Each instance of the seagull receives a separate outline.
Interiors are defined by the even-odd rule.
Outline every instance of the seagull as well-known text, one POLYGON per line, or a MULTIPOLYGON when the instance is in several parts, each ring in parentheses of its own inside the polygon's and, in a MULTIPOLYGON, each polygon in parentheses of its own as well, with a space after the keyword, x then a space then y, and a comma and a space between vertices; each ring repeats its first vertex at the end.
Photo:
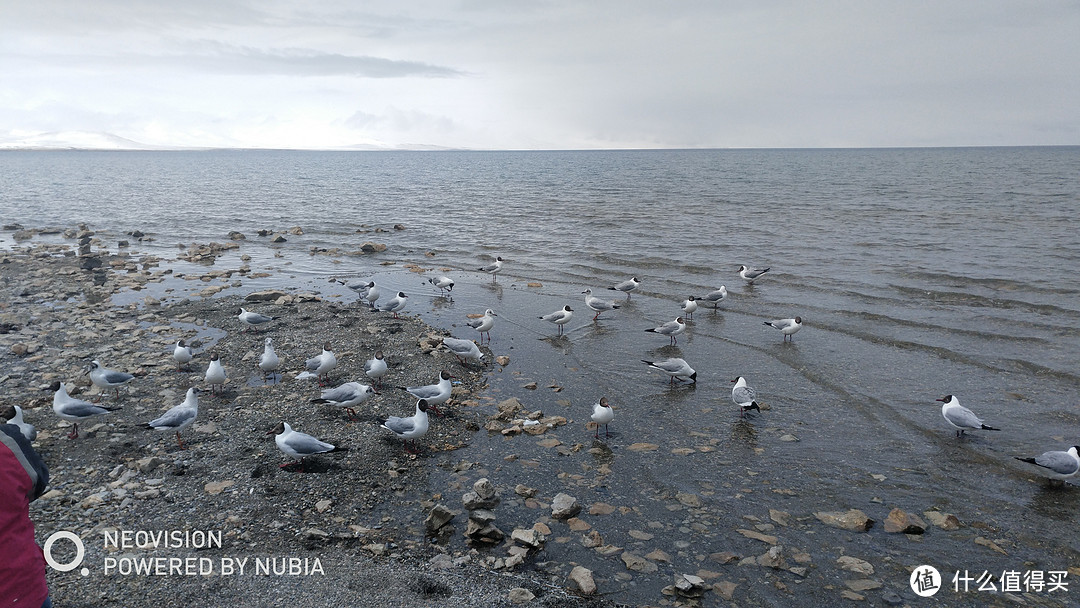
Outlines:
POLYGON ((684 301, 682 305, 682 309, 687 318, 692 319, 694 313, 698 308, 695 296, 688 296, 687 300, 684 301))
POLYGON ((760 408, 756 402, 756 392, 752 387, 748 386, 744 377, 740 376, 730 382, 736 383, 732 390, 731 397, 733 402, 740 406, 740 417, 745 417, 746 412, 750 410, 756 410, 760 413, 760 408))
POLYGON ((481 335, 481 341, 483 341, 483 334, 487 333, 488 340, 490 343, 490 330, 493 326, 495 321, 493 317, 497 316, 492 309, 486 309, 484 314, 482 317, 466 321, 467 325, 477 330, 481 335))
POLYGON ((440 378, 437 384, 403 388, 415 397, 419 399, 425 400, 427 405, 431 407, 435 412, 441 414, 440 410, 437 406, 441 405, 449 399, 452 393, 452 384, 450 380, 453 376, 445 370, 440 373, 440 378))
POLYGON ((205 380, 211 387, 211 394, 224 393, 224 386, 227 376, 218 354, 212 354, 210 363, 205 374, 205 380))
POLYGON ((311 399, 312 403, 326 404, 342 408, 349 413, 351 420, 356 421, 356 413, 353 407, 363 403, 377 393, 373 387, 356 382, 348 382, 337 387, 324 389, 321 393, 320 398, 311 399))
POLYGON ((379 298, 381 294, 378 286, 372 281, 364 285, 358 286, 350 286, 350 288, 357 290, 360 295, 360 299, 366 302, 370 307, 374 308, 376 302, 379 298))
POLYGON ((417 453, 416 448, 410 449, 409 441, 412 440, 415 447, 415 440, 427 434, 429 423, 427 411, 430 404, 424 399, 419 399, 416 404, 415 413, 410 417, 390 416, 381 426, 392 432, 398 437, 405 441, 405 450, 410 453, 417 453))
POLYGON ((770 270, 770 268, 758 269, 753 269, 741 264, 738 271, 741 278, 745 279, 748 283, 752 284, 755 280, 759 278, 770 270))
POLYGON ((447 293, 452 300, 451 293, 455 284, 453 280, 445 276, 440 276, 436 278, 429 278, 428 282, 434 286, 447 293))
POLYGON ((670 383, 672 383, 677 379, 687 378, 691 381, 696 383, 697 372, 682 358, 670 358, 660 361, 640 360, 655 369, 657 369, 670 376, 670 383))
POLYGON ((779 319, 763 322, 764 325, 770 326, 781 331, 784 337, 784 341, 793 340, 792 335, 797 332, 802 328, 802 320, 799 315, 793 318, 779 319))
POLYGON ((37 432, 34 426, 24 421, 22 408, 18 406, 8 406, 0 410, 0 419, 7 419, 6 423, 17 426, 24 437, 29 441, 34 441, 37 436, 37 432))
POLYGON ((119 388, 134 379, 133 374, 103 368, 97 360, 93 360, 86 370, 90 377, 92 383, 104 391, 111 388, 115 389, 117 398, 119 400, 119 388))
POLYGON ((716 291, 712 291, 702 296, 695 298, 700 302, 710 302, 713 306, 713 310, 720 306, 720 302, 723 302, 727 295, 727 288, 722 285, 716 291))
POLYGON ((954 395, 948 395, 935 401, 943 402, 942 411, 942 415, 949 424, 956 429, 956 437, 960 437, 964 435, 966 430, 970 429, 977 430, 986 430, 999 431, 1000 429, 986 425, 969 409, 960 405, 959 401, 954 395))
POLYGON ((614 418, 614 413, 606 397, 602 397, 593 407, 593 412, 591 416, 592 421, 596 423, 596 433, 595 438, 599 440, 598 428, 602 423, 605 427, 605 434, 607 438, 611 436, 608 430, 608 425, 614 418))
POLYGON ((282 422, 275 427, 276 428, 266 433, 275 435, 275 442, 279 450, 288 456, 298 460, 280 465, 279 468, 286 468, 298 464, 302 473, 304 458, 317 454, 342 451, 346 451, 348 448, 340 447, 321 441, 310 435, 293 430, 288 423, 282 422))
POLYGON ((557 325, 559 334, 563 334, 563 326, 571 320, 573 315, 573 311, 569 305, 565 305, 563 309, 554 312, 543 316, 540 316, 539 319, 553 323, 557 325))
POLYGON ((467 365, 467 361, 475 360, 479 366, 484 355, 474 341, 470 340, 458 339, 450 337, 444 337, 442 341, 449 351, 454 354, 463 365, 467 365))
POLYGON ((627 299, 630 299, 630 292, 636 290, 640 284, 640 281, 635 277, 619 283, 607 289, 623 292, 627 294, 627 299))
POLYGON ((98 405, 71 397, 68 393, 64 384, 55 382, 52 388, 56 391, 53 398, 53 411, 61 418, 74 423, 72 432, 68 434, 69 439, 76 439, 78 435, 78 422, 114 411, 121 408, 98 405))
POLYGON ((493 282, 497 282, 497 273, 501 270, 503 263, 502 257, 497 257, 495 262, 484 266, 477 270, 484 272, 491 273, 493 282))
POLYGON ((146 424, 147 428, 165 432, 170 431, 175 431, 178 445, 181 449, 186 449, 182 441, 180 432, 193 424, 197 416, 198 410, 198 401, 197 394, 201 390, 195 387, 188 388, 184 402, 172 407, 165 414, 146 424))
POLYGON ((194 353, 190 346, 186 345, 184 340, 181 339, 177 342, 172 355, 177 364, 177 371, 183 371, 182 366, 188 363, 193 359, 194 353))
POLYGON ((279 319, 280 317, 269 316, 254 312, 248 311, 241 306, 238 313, 238 318, 242 323, 246 325, 244 332, 251 328, 266 324, 273 320, 279 319))
POLYGON ((320 355, 306 360, 305 365, 307 370, 315 374, 321 387, 327 380, 326 375, 337 367, 337 359, 331 348, 330 342, 326 342, 320 355))
POLYGON ((260 358, 258 365, 263 374, 265 384, 268 373, 272 378, 280 365, 280 360, 273 347, 272 342, 272 338, 268 337, 264 339, 264 350, 260 358))
POLYGON ((686 326, 682 317, 677 317, 674 321, 670 321, 660 326, 643 331, 660 334, 670 338, 670 345, 677 345, 677 340, 675 336, 683 332, 686 326))
POLYGON ((400 291, 393 298, 381 306, 379 309, 384 312, 391 312, 394 314, 394 318, 399 318, 398 311, 402 310, 405 307, 407 295, 400 291))
POLYGON ((388 367, 381 350, 377 350, 374 354, 373 358, 366 361, 364 365, 364 370, 367 376, 373 380, 377 386, 381 384, 381 378, 385 376, 388 372, 388 367))
POLYGON ((587 289, 581 293, 585 293, 585 302, 588 308, 597 313, 593 318, 595 322, 599 315, 603 312, 620 308, 620 306, 611 301, 601 299, 592 295, 592 289, 587 289))
POLYGON ((1048 451, 1034 458, 1025 458, 1015 457, 1016 459, 1042 467, 1047 470, 1042 472, 1050 479, 1064 483, 1064 480, 1077 476, 1080 472, 1080 446, 1072 446, 1066 451, 1048 451))

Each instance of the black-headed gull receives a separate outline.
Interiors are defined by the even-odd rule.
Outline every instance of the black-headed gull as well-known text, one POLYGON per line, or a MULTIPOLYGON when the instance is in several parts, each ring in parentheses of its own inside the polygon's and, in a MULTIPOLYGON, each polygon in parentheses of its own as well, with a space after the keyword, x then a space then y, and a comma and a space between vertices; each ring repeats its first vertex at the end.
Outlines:
POLYGON ((1044 475, 1050 479, 1064 483, 1064 480, 1080 476, 1080 446, 1073 446, 1064 451, 1047 451, 1034 458, 1025 458, 1015 457, 1019 460, 1040 466, 1044 475))
POLYGON ((435 384, 403 388, 415 397, 426 401, 428 405, 437 413, 441 413, 438 407, 447 401, 451 397, 452 391, 452 386, 451 379, 454 377, 447 371, 443 370, 440 374, 439 381, 435 384))
POLYGON ((670 377, 669 383, 673 383, 677 379, 681 379, 685 378, 692 382, 696 382, 697 373, 683 358, 670 358, 658 361, 640 360, 653 368, 663 372, 670 377))
POLYGON ((348 285, 349 288, 359 293, 359 300, 367 303, 370 307, 374 308, 375 302, 380 298, 381 292, 378 286, 372 281, 368 282, 348 285))
POLYGON ((372 358, 366 361, 364 365, 364 370, 367 376, 375 382, 376 388, 381 384, 381 380, 388 372, 388 367, 384 357, 383 351, 377 350, 372 358))
POLYGON ((617 284, 611 287, 608 287, 609 290, 613 290, 623 292, 627 294, 627 299, 630 299, 630 293, 638 288, 641 282, 635 277, 632 278, 617 284))
POLYGON ((187 390, 184 402, 171 408, 161 416, 146 424, 147 428, 164 432, 175 432, 178 445, 181 449, 186 449, 179 433, 193 424, 197 417, 198 411, 198 401, 197 394, 200 389, 192 387, 187 390))
POLYGON ((591 289, 587 289, 581 292, 585 294, 585 302, 588 308, 597 313, 593 318, 594 322, 598 319, 599 315, 603 312, 620 308, 620 305, 616 304, 612 301, 604 300, 600 298, 593 296, 591 289))
POLYGON ((416 453, 417 450, 409 445, 410 439, 415 446, 416 440, 425 435, 429 427, 429 421, 427 411, 430 405, 425 399, 419 399, 416 404, 414 416, 404 417, 390 416, 381 426, 392 432, 398 437, 405 441, 405 450, 410 453, 416 453))
POLYGON ((177 364, 177 371, 183 371, 183 366, 190 362, 194 356, 193 350, 190 346, 186 345, 185 341, 181 339, 175 345, 172 355, 177 364))
POLYGON ((257 328, 281 317, 270 316, 246 310, 245 308, 241 307, 238 313, 238 318, 245 326, 244 332, 251 328, 257 328))
POLYGON ((73 429, 68 435, 69 439, 76 439, 78 435, 78 422, 97 416, 121 409, 118 407, 102 406, 71 397, 63 383, 54 383, 52 387, 55 391, 53 399, 53 410, 60 418, 74 423, 73 429))
POLYGON ((784 341, 793 340, 792 336, 802 328, 802 320, 799 315, 793 318, 779 319, 763 322, 763 324, 774 328, 782 332, 784 341))
POLYGON ((596 431, 595 438, 599 439, 598 429, 602 423, 605 428, 605 434, 607 438, 611 436, 608 430, 608 424, 614 420, 614 413, 606 397, 602 397, 593 407, 593 412, 591 416, 592 421, 596 424, 596 431))
POLYGON ((22 435, 29 441, 34 441, 37 436, 37 432, 34 426, 24 421, 22 408, 18 406, 7 406, 4 408, 0 409, 0 420, 6 420, 6 423, 14 425, 18 427, 22 435))
POLYGON ((739 405, 740 409, 740 417, 744 417, 747 411, 752 410, 756 410, 760 413, 760 408, 756 402, 756 392, 752 387, 748 386, 744 377, 740 376, 730 382, 736 383, 731 392, 732 401, 739 405))
POLYGON ((558 332, 561 336, 563 332, 563 326, 571 320, 573 315, 573 311, 569 305, 565 305, 563 309, 538 317, 542 320, 553 323, 558 327, 558 332))
POLYGON ((293 430, 289 423, 281 422, 272 430, 266 433, 275 435, 275 442, 279 450, 288 456, 297 460, 279 465, 280 468, 286 468, 298 464, 300 465, 299 471, 303 472, 303 462, 306 457, 318 454, 343 451, 347 451, 347 448, 335 446, 317 439, 311 435, 293 430))
POLYGON ((497 257, 493 263, 481 267, 477 270, 489 273, 492 275, 492 281, 497 282, 497 275, 500 271, 503 265, 503 261, 501 257, 497 257))
POLYGON ((494 324, 496 313, 491 309, 486 309, 482 317, 467 320, 466 324, 479 332, 481 336, 481 342, 483 342, 485 332, 490 343, 490 331, 494 324))
POLYGON ((220 356, 216 353, 213 353, 209 364, 205 374, 205 382, 211 386, 210 391, 212 395, 222 393, 224 393, 224 387, 227 377, 225 370, 220 360, 220 356))
POLYGON ((275 372, 280 368, 280 359, 273 347, 273 343, 272 338, 268 337, 264 339, 264 350, 260 358, 258 365, 263 374, 264 384, 268 376, 274 377, 275 372))
POLYGON ((349 382, 336 387, 322 390, 320 398, 311 399, 311 403, 325 404, 342 408, 349 414, 351 420, 356 421, 356 413, 354 407, 365 402, 377 393, 373 387, 357 382, 349 382))
POLYGON ((444 337, 442 341, 449 351, 454 354, 463 365, 467 365, 467 361, 476 361, 479 366, 484 355, 474 341, 454 338, 450 337, 444 337))
POLYGON ((452 293, 455 283, 453 280, 445 276, 440 276, 436 278, 429 278, 428 282, 447 294, 452 299, 452 293))
POLYGON ((403 292, 399 291, 395 296, 378 308, 385 312, 392 312, 395 318, 399 318, 398 313, 400 311, 406 306, 408 296, 403 292))
POLYGON ((643 330, 646 332, 655 333, 669 337, 671 345, 677 345, 677 340, 675 336, 681 333, 685 330, 685 323, 683 317, 677 317, 675 320, 667 322, 660 326, 654 328, 643 330))
POLYGON ((120 387, 133 380, 135 376, 129 373, 109 369, 102 367, 98 361, 94 360, 90 364, 86 370, 92 383, 102 390, 102 394, 109 389, 115 389, 117 399, 119 399, 119 391, 120 387))
POLYGON ((960 405, 959 401, 954 395, 948 395, 935 401, 943 403, 941 410, 943 417, 950 425, 956 429, 956 436, 960 437, 964 435, 966 430, 984 430, 999 431, 1000 429, 986 425, 969 409, 960 405))
POLYGON ((325 342, 322 351, 318 356, 305 360, 305 366, 308 372, 315 374, 320 385, 324 385, 328 381, 327 377, 330 371, 337 367, 338 362, 329 342, 325 342))
POLYGON ((771 269, 767 267, 762 269, 750 268, 744 265, 740 265, 738 272, 740 277, 752 284, 755 280, 759 278, 771 269))
POLYGON ((698 308, 695 296, 689 296, 682 304, 682 309, 684 313, 688 319, 692 319, 694 313, 698 308))
POLYGON ((709 293, 704 296, 697 297, 696 300, 703 303, 711 303, 714 309, 718 308, 720 302, 727 298, 728 293, 725 286, 721 285, 718 289, 709 293))

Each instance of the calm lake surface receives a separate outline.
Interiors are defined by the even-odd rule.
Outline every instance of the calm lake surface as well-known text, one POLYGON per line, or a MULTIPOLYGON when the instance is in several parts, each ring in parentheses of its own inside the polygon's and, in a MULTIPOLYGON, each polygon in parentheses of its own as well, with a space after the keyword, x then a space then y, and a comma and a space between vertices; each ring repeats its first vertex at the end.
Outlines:
MULTIPOLYGON (((1080 229, 1080 148, 529 152, 0 152, 0 210, 4 221, 30 228, 89 224, 112 252, 121 238, 131 241, 130 251, 176 259, 178 244, 225 242, 234 229, 248 235, 241 248, 218 259, 216 267, 236 268, 242 254, 271 277, 245 281, 233 294, 269 287, 317 290, 326 298, 356 299, 354 293, 328 279, 370 279, 411 296, 406 311, 465 338, 479 337, 464 324, 466 314, 497 311, 490 351, 511 357, 510 366, 491 370, 491 397, 519 397, 527 408, 573 419, 554 434, 563 446, 540 447, 537 438, 480 434, 450 459, 483 462, 485 473, 505 489, 523 482, 549 496, 564 490, 587 506, 601 501, 624 509, 588 519, 605 541, 641 555, 663 550, 656 573, 629 571, 618 556, 602 557, 563 526, 538 559, 580 563, 592 569, 616 602, 656 603, 676 572, 716 571, 740 585, 735 597, 754 605, 835 602, 851 573, 838 570, 834 560, 847 553, 875 563, 883 587, 866 595, 917 600, 906 583, 910 568, 927 562, 944 572, 950 605, 984 605, 999 595, 951 590, 954 571, 1063 570, 1080 563, 1080 489, 1048 490, 1031 466, 1013 459, 1080 444, 1080 229), (894 506, 916 514, 935 508, 955 514, 966 526, 954 532, 932 529, 917 539, 883 533, 880 524, 864 535, 823 527, 812 513, 859 508, 880 522, 894 506), (784 570, 718 564, 709 554, 760 555, 769 546, 734 532, 756 526, 814 559, 805 579, 784 570), (676 346, 644 330, 675 318, 685 297, 702 295, 724 284, 731 294, 716 311, 700 308, 676 346), (950 393, 1001 432, 974 432, 958 440, 934 400, 950 393), (672 386, 640 360, 682 356, 698 371, 698 383, 672 386), (616 405, 612 439, 595 443, 584 423, 601 395, 616 405), (765 411, 742 420, 730 399, 731 379, 741 375, 755 388, 765 411), (587 287, 623 305, 594 323, 580 293, 587 287), (355 250, 368 239, 390 247, 378 256, 312 256, 312 248, 355 250), (806 325, 789 344, 761 321, 798 315, 806 325), (537 317, 569 304, 576 312, 563 337, 537 317), (458 281, 451 303, 423 281, 443 273, 458 281), (281 230, 304 228, 279 246, 255 235, 259 229, 281 230), (753 286, 738 277, 739 264, 773 269, 753 286), (633 276, 643 283, 630 299, 605 288, 633 276), (497 283, 475 269, 496 257, 507 261, 497 283), (770 527, 769 508, 791 513, 790 525, 770 527), (419 275, 402 270, 403 261, 438 270, 419 275), (124 234, 135 229, 154 239, 140 243, 124 234), (990 538, 1007 556, 973 541, 990 538)), ((527 526, 544 514, 506 492, 498 521, 527 526)), ((422 495, 472 483, 476 473, 440 469, 422 495)), ((1074 602, 1080 587, 1032 597, 1049 604, 1074 602)), ((11 230, 0 232, 0 246, 14 244, 11 230)))

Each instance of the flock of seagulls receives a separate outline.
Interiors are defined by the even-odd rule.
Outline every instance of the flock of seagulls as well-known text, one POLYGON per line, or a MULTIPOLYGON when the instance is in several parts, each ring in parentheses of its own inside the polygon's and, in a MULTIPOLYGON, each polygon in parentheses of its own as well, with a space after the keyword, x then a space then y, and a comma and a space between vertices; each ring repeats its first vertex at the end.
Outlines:
MULTIPOLYGON (((428 410, 441 415, 438 405, 448 402, 452 392, 452 375, 444 369, 435 384, 401 388, 417 400, 413 417, 388 417, 381 425, 403 441, 407 452, 416 453, 416 443, 429 429, 428 410)), ((373 385, 351 382, 323 389, 311 402, 341 408, 356 421, 356 408, 374 396, 389 370, 382 351, 378 350, 363 366, 373 385)), ((279 450, 295 460, 281 467, 298 466, 301 471, 306 456, 345 450, 295 430, 283 420, 272 432, 279 450)), ((52 385, 54 414, 73 423, 68 438, 77 439, 79 423, 121 409, 72 397, 63 383, 57 382, 52 385)), ((149 429, 174 433, 179 447, 184 448, 181 432, 191 426, 198 415, 198 394, 206 390, 191 386, 183 401, 144 426, 149 429)), ((1061 481, 1080 476, 1080 445, 1064 451, 1049 451, 1035 457, 1016 459, 1035 465, 1051 480, 1061 481)), ((1000 431, 986 423, 951 394, 940 399, 942 416, 961 439, 968 430, 1000 431)), ((83 371, 100 391, 98 400, 112 389, 120 399, 120 390, 136 378, 133 374, 105 368, 95 359, 83 371)), ((321 354, 305 360, 305 370, 296 379, 314 378, 324 388, 338 362, 329 342, 324 343, 321 354)), ((375 306, 382 293, 374 281, 349 285, 369 307, 399 316, 408 296, 400 291, 382 306, 375 306)), ((669 376, 669 383, 678 381, 697 382, 697 373, 684 359, 675 357, 662 360, 642 360, 646 365, 669 376)), ((480 366, 485 356, 475 341, 445 336, 442 343, 465 367, 472 361, 480 366)), ((732 380, 731 400, 738 406, 741 418, 752 410, 760 413, 756 392, 742 375, 732 380)), ((683 315, 690 317, 701 305, 719 306, 728 296, 725 285, 703 296, 690 296, 680 304, 683 315)), ((211 394, 223 393, 227 375, 218 354, 212 353, 204 378, 211 394)), ((282 361, 273 348, 273 338, 266 337, 258 366, 264 378, 275 377, 282 361)), ((0 419, 17 426, 26 438, 33 441, 38 434, 34 426, 24 421, 21 407, 9 406, 0 409, 0 419)), ((608 426, 614 419, 614 410, 606 396, 594 404, 591 417, 598 440, 600 424, 609 438, 608 426)), ((677 336, 686 330, 685 316, 643 331, 668 337, 672 346, 677 345, 677 336)), ((265 326, 278 318, 240 308, 237 316, 245 332, 265 326)), ((488 340, 497 315, 491 308, 465 323, 478 332, 481 341, 488 340)), ((591 289, 584 289, 585 305, 594 312, 593 322, 603 313, 620 309, 620 304, 594 296, 591 289)), ((781 332, 786 343, 804 326, 801 316, 763 322, 781 332)), ((573 316, 573 310, 569 305, 539 318, 556 326, 560 336, 573 316)), ((180 339, 171 354, 180 372, 195 358, 192 348, 180 339)), ((750 285, 771 270, 739 266, 739 275, 750 285)), ((427 279, 430 284, 449 297, 456 283, 447 276, 427 279)), ((642 285, 637 276, 607 288, 630 295, 642 285)), ((480 270, 491 274, 494 283, 504 264, 501 256, 480 270)))

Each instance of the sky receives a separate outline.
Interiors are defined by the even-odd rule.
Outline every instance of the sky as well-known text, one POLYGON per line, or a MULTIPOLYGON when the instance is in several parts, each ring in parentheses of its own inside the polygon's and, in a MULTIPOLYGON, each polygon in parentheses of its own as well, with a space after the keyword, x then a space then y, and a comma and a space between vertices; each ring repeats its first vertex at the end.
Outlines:
POLYGON ((869 147, 1080 144, 1080 3, 1070 0, 805 0, 561 1, 165 0, 0 0, 0 147, 29 142, 135 142, 146 146, 333 149, 349 147, 507 149, 869 147))

